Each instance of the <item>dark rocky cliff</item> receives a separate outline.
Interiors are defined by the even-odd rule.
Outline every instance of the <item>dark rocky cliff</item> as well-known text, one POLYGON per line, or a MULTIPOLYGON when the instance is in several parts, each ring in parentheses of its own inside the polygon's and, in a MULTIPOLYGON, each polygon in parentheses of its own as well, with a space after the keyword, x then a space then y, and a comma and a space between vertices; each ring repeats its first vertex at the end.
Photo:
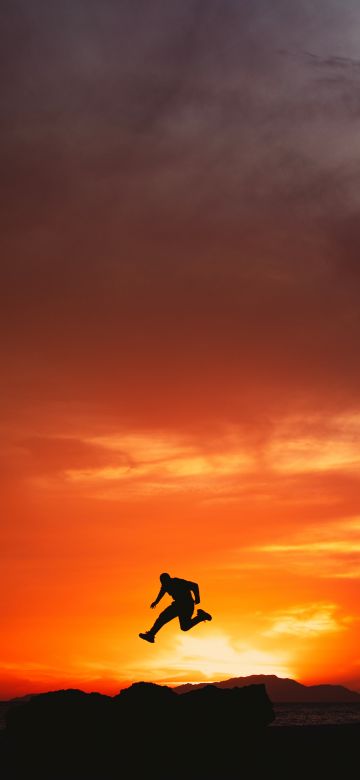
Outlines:
POLYGON ((148 772, 153 776, 162 778, 208 776, 210 771, 224 773, 229 762, 233 761, 235 751, 245 754, 251 742, 257 739, 274 717, 272 706, 263 685, 223 690, 211 686, 180 696, 167 687, 144 683, 136 683, 113 698, 79 691, 61 691, 35 696, 23 705, 9 710, 5 735, 9 777, 19 777, 25 771, 51 779, 59 778, 69 780, 73 777, 139 778, 148 772))

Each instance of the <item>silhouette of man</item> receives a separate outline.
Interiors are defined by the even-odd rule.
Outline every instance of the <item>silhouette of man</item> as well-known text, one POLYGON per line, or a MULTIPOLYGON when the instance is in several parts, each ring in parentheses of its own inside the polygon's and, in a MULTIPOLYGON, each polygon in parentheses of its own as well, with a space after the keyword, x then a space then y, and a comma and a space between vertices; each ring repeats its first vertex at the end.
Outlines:
POLYGON ((213 616, 201 609, 197 609, 197 615, 192 617, 194 610, 194 605, 200 603, 200 598, 199 587, 195 582, 187 581, 183 579, 172 577, 167 573, 162 573, 160 576, 161 587, 157 597, 151 605, 152 609, 156 607, 158 603, 167 592, 173 598, 172 602, 159 616, 150 630, 139 634, 139 637, 149 642, 154 643, 156 633, 167 623, 176 617, 179 618, 180 627, 182 631, 187 631, 199 623, 205 621, 211 621, 213 616))

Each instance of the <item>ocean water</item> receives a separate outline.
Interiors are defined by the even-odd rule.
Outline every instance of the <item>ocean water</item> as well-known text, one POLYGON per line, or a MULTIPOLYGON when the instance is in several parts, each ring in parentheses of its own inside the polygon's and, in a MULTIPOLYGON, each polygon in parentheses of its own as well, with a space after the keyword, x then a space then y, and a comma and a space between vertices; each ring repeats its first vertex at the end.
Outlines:
POLYGON ((273 704, 275 715, 275 719, 270 727, 289 726, 301 726, 354 724, 356 723, 360 724, 360 703, 319 704, 311 703, 294 703, 292 704, 273 704))

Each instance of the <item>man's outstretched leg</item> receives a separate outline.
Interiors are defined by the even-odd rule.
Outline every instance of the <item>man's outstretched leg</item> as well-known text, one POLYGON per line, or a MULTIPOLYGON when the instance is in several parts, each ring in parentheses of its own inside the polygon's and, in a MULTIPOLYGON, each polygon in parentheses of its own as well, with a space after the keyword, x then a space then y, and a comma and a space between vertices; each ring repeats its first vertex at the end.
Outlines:
POLYGON ((139 637, 151 643, 154 643, 156 634, 165 624, 169 622, 173 619, 178 616, 178 609, 175 604, 171 604, 171 605, 161 612, 153 626, 149 631, 139 634, 139 637))

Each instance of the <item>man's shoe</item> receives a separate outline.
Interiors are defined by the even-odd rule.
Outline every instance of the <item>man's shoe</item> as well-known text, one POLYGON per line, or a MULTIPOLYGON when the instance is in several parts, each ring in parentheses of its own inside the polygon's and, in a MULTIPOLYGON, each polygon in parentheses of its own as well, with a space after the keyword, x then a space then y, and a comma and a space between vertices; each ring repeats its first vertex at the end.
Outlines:
POLYGON ((153 635, 149 631, 144 633, 139 633, 139 637, 151 643, 155 643, 155 639, 153 635))
POLYGON ((212 616, 208 613, 201 609, 198 609, 197 612, 197 616, 202 618, 201 619, 204 621, 210 621, 212 620, 212 616))

